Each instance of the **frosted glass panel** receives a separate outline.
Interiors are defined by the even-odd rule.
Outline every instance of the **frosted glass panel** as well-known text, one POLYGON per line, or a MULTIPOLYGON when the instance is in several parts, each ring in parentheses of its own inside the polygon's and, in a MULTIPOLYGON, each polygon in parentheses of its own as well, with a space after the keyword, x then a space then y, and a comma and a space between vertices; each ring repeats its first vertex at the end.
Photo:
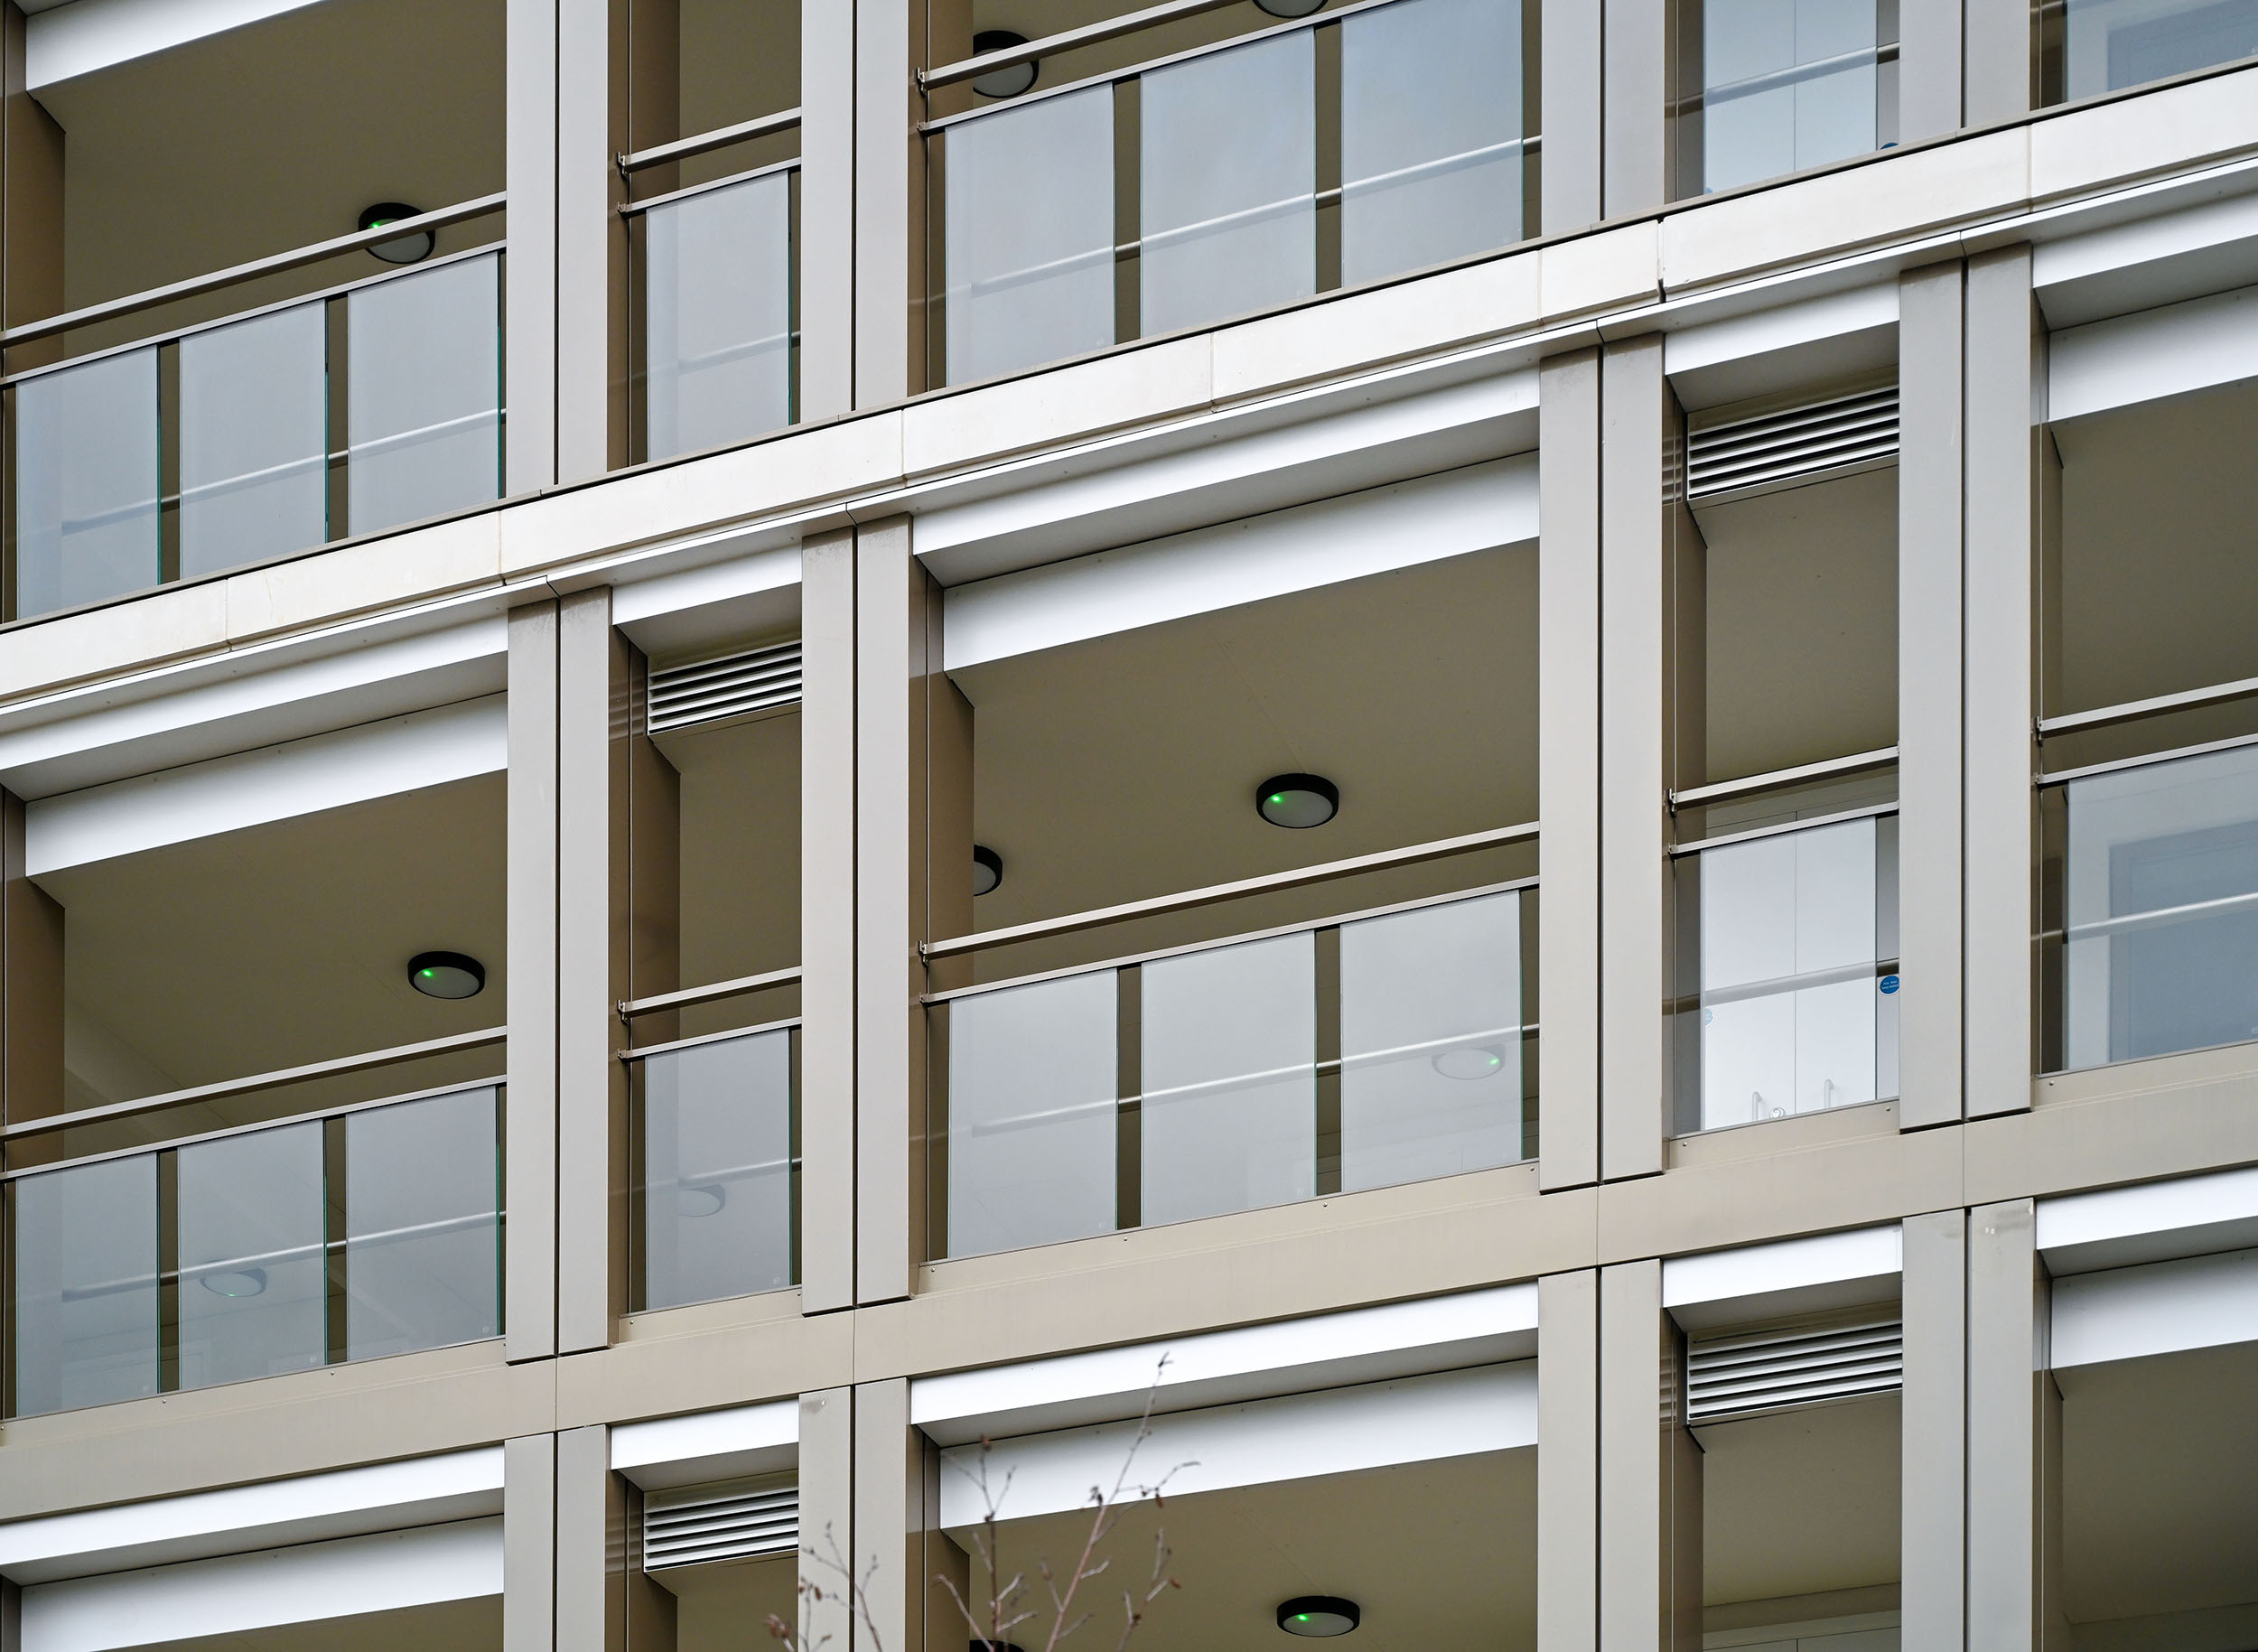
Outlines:
POLYGON ((1142 969, 1142 1221, 1151 1225, 1263 1207, 1311 1197, 1314 1190, 1314 938, 1306 932, 1155 962, 1142 969))
POLYGON ((356 289, 348 295, 349 531, 358 536, 478 504, 499 497, 500 406, 497 257, 482 257, 356 289))
POLYGON ((789 1031, 780 1031, 651 1056, 643 1061, 645 1150, 643 1307, 663 1307, 784 1288, 791 1284, 791 1057, 789 1031))
POLYGON ((1344 1192, 1516 1162, 1522 1155, 1521 993, 1518 892, 1506 893, 1342 925, 1340 930, 1341 1183, 1344 1192))
POLYGON ((646 214, 648 455, 658 458, 723 445, 782 427, 790 422, 791 262, 788 176, 780 172, 655 208, 646 214))
POLYGON ((1522 67, 1520 6, 1503 0, 1399 0, 1398 4, 1352 15, 1341 24, 1342 270, 1348 285, 1510 244, 1522 237, 1522 67))
POLYGON ((1141 321, 1144 335, 1157 335, 1302 298, 1314 291, 1314 51, 1311 31, 1303 30, 1147 73, 1141 83, 1141 321))
POLYGON ((2258 0, 2067 0, 2066 21, 2067 96, 2075 99, 2134 86, 2258 54, 2258 0))
POLYGON ((15 1414, 29 1415, 152 1395, 158 1390, 158 1315, 155 1156, 141 1155, 23 1178, 14 1185, 15 1414))
POLYGON ((97 602, 154 586, 160 578, 157 352, 152 346, 24 380, 14 387, 16 521, 14 617, 22 618, 97 602))
POLYGON ((1703 10, 1704 87, 1703 126, 1705 188, 1715 191, 1870 152, 1876 144, 1875 0, 1706 0, 1703 10))
POLYGON ((182 1147, 177 1156, 180 1387, 188 1388, 320 1366, 326 1357, 326 1277, 324 1265, 323 1125, 314 1122, 182 1147))
POLYGON ((966 1255, 1061 1241, 1111 1231, 1116 1226, 1116 975, 1104 971, 956 1000, 947 1006, 948 1162, 948 1255, 966 1255))
POLYGON ((948 380, 957 384, 1104 348, 1115 342, 1113 89, 1102 87, 995 114, 948 129, 946 139, 947 274, 945 318, 948 380))
POLYGON ((312 303, 189 336, 180 347, 181 574, 184 579, 322 544, 326 534, 326 306, 312 303))
POLYGON ((491 1337, 499 1333, 495 1089, 482 1088, 350 1115, 347 1119, 347 1358, 360 1358, 491 1337))

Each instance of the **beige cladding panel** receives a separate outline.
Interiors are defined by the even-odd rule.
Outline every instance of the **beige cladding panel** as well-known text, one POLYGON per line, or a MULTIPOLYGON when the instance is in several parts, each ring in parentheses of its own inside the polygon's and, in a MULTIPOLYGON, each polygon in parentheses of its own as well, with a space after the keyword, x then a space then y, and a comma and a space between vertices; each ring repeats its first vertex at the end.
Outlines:
POLYGON ((507 878, 508 1024, 504 1194, 509 1223, 504 1265, 507 1343, 513 1359, 545 1358, 556 1351, 557 1039, 558 614, 554 601, 514 609, 509 619, 508 867, 507 878))
POLYGON ((852 531, 812 537, 802 545, 801 900, 802 1031, 800 1089, 802 1170, 801 1295, 803 1308, 812 1313, 848 1307, 854 1299, 855 1145, 856 558, 852 531))
POLYGON ((1537 1652, 1588 1652, 1598 1638, 1600 1321, 1598 1272, 1586 1268, 1539 1279, 1537 1652))

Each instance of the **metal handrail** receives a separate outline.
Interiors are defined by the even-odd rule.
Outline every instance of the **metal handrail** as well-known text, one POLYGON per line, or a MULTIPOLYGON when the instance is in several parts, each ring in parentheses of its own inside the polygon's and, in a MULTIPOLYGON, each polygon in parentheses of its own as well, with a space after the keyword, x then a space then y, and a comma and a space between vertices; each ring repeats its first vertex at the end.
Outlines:
POLYGON ((929 91, 958 84, 992 72, 1032 62, 1082 47, 1103 43, 1147 28, 1225 8, 1239 0, 1164 0, 1163 4, 927 70, 918 72, 920 89, 929 91))
POLYGON ((1671 790, 1667 795, 1671 808, 1725 800, 1808 780, 1861 772, 1889 766, 1899 761, 1899 747, 1894 746, 1681 790, 1671 790))
POLYGON ((2062 770, 2040 772, 2034 777, 2034 784, 2041 789, 2064 786, 2069 782, 2103 774, 2128 770, 2258 745, 2258 734, 2245 734, 2164 751, 2095 763, 2062 770))
POLYGON ((639 151, 617 154, 616 164, 623 174, 692 157, 741 142, 798 128, 803 124, 803 109, 796 107, 639 151))
POLYGON ((685 1008, 772 986, 798 982, 803 978, 804 967, 796 965, 787 968, 618 1003, 618 1013, 622 1021, 630 1021, 637 1016, 665 1010, 685 1008))
POLYGON ((1900 814, 1901 804, 1894 802, 1830 813, 1810 818, 1784 821, 1740 831, 1726 833, 1669 846, 1666 854, 1673 858, 1767 837, 1806 831, 1862 819, 1900 814))
POLYGON ((2083 712, 2038 719, 2034 726, 2039 738, 2107 726, 2258 695, 2258 678, 2246 678, 2198 689, 2120 704, 2083 712))

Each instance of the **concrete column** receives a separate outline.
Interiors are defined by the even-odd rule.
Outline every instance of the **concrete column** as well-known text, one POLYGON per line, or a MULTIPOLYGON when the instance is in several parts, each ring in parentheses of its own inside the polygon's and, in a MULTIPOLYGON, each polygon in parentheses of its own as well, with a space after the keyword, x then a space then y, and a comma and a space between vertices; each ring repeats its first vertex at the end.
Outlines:
POLYGON ((554 600, 515 608, 509 616, 507 892, 508 1015, 505 1188, 509 1223, 505 1249, 506 1348, 511 1361, 547 1358, 556 1349, 557 986, 558 614, 554 600))
POLYGON ((555 0, 557 11, 556 244, 556 478, 562 483, 597 476, 627 458, 627 353, 628 229, 617 209, 627 195, 615 157, 630 147, 628 123, 628 0, 555 0))
POLYGON ((1899 932, 1904 988, 1899 996, 1900 1125, 1908 1130, 1953 1121, 1962 1116, 1963 582, 1963 276, 1957 262, 1925 266, 1900 278, 1899 633, 1899 932))
POLYGON ((1592 1269, 1541 1277, 1539 1290, 1537 1596, 1537 1652, 1588 1652, 1596 1643, 1598 1620, 1599 1421, 1599 1334, 1598 1274, 1592 1269))
POLYGON ((1547 236, 1597 222, 1600 216, 1601 151, 1602 8, 1591 0, 1541 0, 1541 72, 1540 231, 1547 236))
POLYGON ((2047 1365, 2051 1293, 2035 1250, 2035 1201, 2024 1199, 1976 1208, 1969 1212, 1967 1311, 1966 1644, 1970 1652, 2030 1652, 2040 1644, 2046 1515, 2058 1490, 2049 1471, 2058 1433, 2058 1397, 2047 1365))
POLYGON ((556 1652, 556 1436, 545 1433, 509 1439, 504 1442, 504 1575, 502 1652, 556 1652))
POLYGON ((855 1117, 855 546, 851 529, 808 538, 802 546, 803 702, 801 714, 802 983, 801 1086, 802 1190, 801 1274, 803 1311, 813 1313, 851 1306, 854 1287, 855 1117))
POLYGON ((1659 1261, 1645 1260, 1601 1268, 1598 1291, 1599 1652, 1694 1652, 1700 1647, 1702 1595, 1700 1453, 1680 1420, 1679 1333, 1661 1308, 1659 1261))
POLYGON ((852 1557, 855 1553, 854 1389, 839 1387, 801 1395, 798 1461, 799 1510, 799 1646, 847 1652, 868 1638, 856 1629, 850 1600, 852 1557))
POLYGON ((1539 901, 1540 1179, 1547 1190, 1596 1181, 1599 1173, 1600 897, 1600 372, 1598 350, 1584 350, 1546 360, 1540 370, 1539 789, 1541 892, 1539 901))
POLYGON ((556 1652, 624 1652, 627 1643, 628 1570, 633 1562, 627 1545, 628 1506, 623 1482, 609 1470, 608 1427, 599 1424, 560 1432, 555 1438, 556 1652))
POLYGON ((1961 125, 1963 67, 1962 0, 1899 0, 1898 132, 1899 144, 1914 143, 1955 132, 1961 125))
POLYGON ((855 7, 843 0, 801 0, 801 96, 802 106, 799 241, 799 416, 804 422, 835 418, 854 406, 854 159, 855 107, 855 7))
POLYGON ((2024 0, 1964 0, 1964 102, 1965 125, 1974 126, 2012 119, 2034 107, 2035 59, 2032 20, 2034 9, 2024 0))
POLYGON ((1603 14, 1602 172, 1602 216, 1612 220, 1646 215, 1661 208, 1667 197, 1666 101, 1668 97, 1667 49, 1669 28, 1667 0, 1596 0, 1603 14))
POLYGON ((926 110, 915 79, 919 68, 970 55, 972 32, 969 0, 853 0, 854 15, 854 404, 860 408, 896 401, 927 387, 926 144, 916 129, 926 110))
POLYGON ((504 262, 506 329, 504 492, 512 496, 550 485, 557 480, 558 0, 508 0, 505 127, 509 254, 504 262))
POLYGON ((1965 1531, 1967 1228, 1965 1212, 1956 1209, 1909 1217, 1903 1223, 1903 1382, 1901 1420, 1901 1555, 1902 1642, 1904 1652, 1959 1652, 1964 1644, 1964 1543, 1965 1531))

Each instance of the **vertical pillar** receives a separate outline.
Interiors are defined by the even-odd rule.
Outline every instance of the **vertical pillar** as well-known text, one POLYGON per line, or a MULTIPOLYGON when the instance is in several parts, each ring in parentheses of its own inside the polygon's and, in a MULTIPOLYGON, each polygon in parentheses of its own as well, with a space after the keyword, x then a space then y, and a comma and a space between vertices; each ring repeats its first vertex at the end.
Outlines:
MULTIPOLYGON (((61 905, 27 877, 25 868, 26 806, 12 793, 0 789, 0 1116, 11 1124, 56 1115, 65 1110, 64 1048, 65 911, 61 905)), ((30 1162, 17 1148, 14 1162, 30 1162)))
POLYGON ((855 1432, 854 1424, 854 1389, 840 1387, 801 1395, 798 1457, 799 1512, 799 1646, 844 1652, 868 1638, 854 1627, 849 1573, 856 1549, 854 1526, 855 1432))
POLYGON ((556 1652, 625 1652, 630 1555, 626 1541, 628 1508, 623 1483, 608 1468, 608 1427, 599 1424, 560 1432, 555 1437, 556 1652))
POLYGON ((1666 582, 1667 572, 1663 465, 1668 393, 1662 377, 1662 341, 1653 335, 1602 351, 1600 409, 1600 883, 1601 1175, 1608 1180, 1656 1173, 1662 1169, 1667 1087, 1664 891, 1666 865, 1665 722, 1668 704, 1666 582))
POLYGON ((854 406, 855 125, 855 7, 843 0, 802 0, 800 94, 802 110, 799 241, 799 418, 804 422, 837 418, 854 406))
POLYGON ((545 1433, 509 1439, 504 1442, 504 1573, 502 1652, 554 1652, 556 1646, 556 1436, 545 1433))
POLYGON ((557 0, 556 258, 556 481, 571 482, 600 475, 626 456, 627 332, 627 224, 617 210, 627 191, 615 158, 627 149, 628 0, 557 0))
POLYGON ((515 496, 556 481, 558 178, 557 174, 559 0, 506 0, 505 182, 508 194, 509 256, 504 260, 506 340, 504 492, 515 496))
POLYGON ((2031 248, 2022 245, 1977 256, 1967 265, 1965 434, 1966 584, 1965 728, 1965 1098, 1970 1116, 2029 1109, 2036 1045, 2033 938, 2037 934, 2037 826, 2033 789, 2037 591, 2034 502, 2044 434, 2033 417, 2042 341, 2030 288, 2031 248))
POLYGON ((1679 1418, 1678 1333, 1660 1305, 1661 1263, 1650 1259, 1602 1268, 1599 1286, 1599 1599, 1597 1647, 1602 1652, 1692 1652, 1701 1645, 1700 1456, 1679 1418))
POLYGON ((1541 73, 1540 233, 1550 235, 1597 223, 1600 216, 1602 42, 1601 6, 1591 0, 1525 0, 1541 5, 1541 73))
POLYGON ((2057 1400, 2045 1348, 2051 1306, 2048 1283, 2035 1252, 2035 1201, 2026 1198, 1977 1208, 1969 1213, 1967 1312, 1966 1643, 1970 1652, 2031 1652, 2039 1643, 2046 1508, 2057 1491, 2049 1473, 2051 1442, 2057 1430, 2057 1400))
POLYGON ((2011 119, 2035 107, 2034 8, 2025 0, 1964 0, 1964 113, 1966 125, 1977 126, 2011 119))
POLYGON ((1963 546, 1963 277, 1957 262, 1923 267, 1901 277, 1899 337, 1899 936, 1904 989, 1900 995, 1900 1125, 1908 1129, 1954 1121, 1962 1115, 1963 546))
POLYGON ((1668 0, 1597 0, 1603 17, 1602 164, 1601 203, 1606 219, 1634 218, 1656 211, 1666 201, 1666 133, 1668 0))
POLYGON ((809 537, 802 546, 803 705, 801 714, 802 980, 801 1100, 803 1175, 801 1264, 803 1311, 814 1313, 849 1306, 854 1293, 855 1126, 855 544, 852 529, 809 537))
POLYGON ((1967 1255, 1965 1211, 1955 1209, 1908 1217, 1902 1224, 1901 1563, 1902 1641, 1905 1652, 1959 1652, 1964 1644, 1964 1545, 1965 1525, 1967 1255))
POLYGON ((1600 593, 1600 365, 1596 349, 1552 358, 1540 369, 1539 735, 1540 901, 1538 942, 1542 1081, 1539 1155, 1541 1185, 1549 1190, 1590 1183, 1599 1175, 1600 593))
POLYGON ((1591 1269, 1539 1278, 1537 1589, 1537 1652, 1588 1652, 1596 1644, 1598 1617, 1599 1422, 1599 1338, 1598 1274, 1591 1269))
POLYGON ((513 1362, 549 1357, 556 1350, 557 955, 557 603, 546 601, 515 608, 509 616, 507 893, 508 1015, 505 1186, 509 1225, 505 1252, 506 1348, 513 1362))
POLYGON ((1898 71, 1898 132, 1899 144, 1914 143, 1952 133, 1961 126, 1963 68, 1962 0, 1899 0, 1899 51, 1898 71))

